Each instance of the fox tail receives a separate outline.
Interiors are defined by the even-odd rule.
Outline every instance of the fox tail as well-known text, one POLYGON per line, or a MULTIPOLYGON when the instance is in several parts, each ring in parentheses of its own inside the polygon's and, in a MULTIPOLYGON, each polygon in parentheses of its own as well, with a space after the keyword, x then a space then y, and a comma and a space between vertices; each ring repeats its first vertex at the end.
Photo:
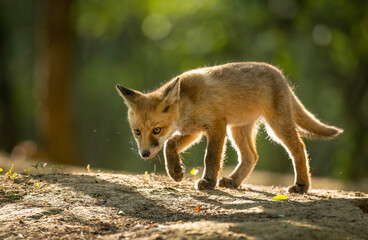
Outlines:
POLYGON ((338 128, 334 126, 330 126, 321 122, 311 113, 305 108, 297 97, 293 93, 294 118, 300 130, 301 135, 304 137, 311 138, 332 139, 336 137, 343 132, 343 129, 338 128))

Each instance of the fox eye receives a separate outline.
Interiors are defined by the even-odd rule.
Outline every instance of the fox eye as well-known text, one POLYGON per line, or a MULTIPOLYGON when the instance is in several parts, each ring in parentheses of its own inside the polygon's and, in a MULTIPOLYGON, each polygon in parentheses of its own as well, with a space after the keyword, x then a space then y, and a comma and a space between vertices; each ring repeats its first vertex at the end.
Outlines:
POLYGON ((138 129, 134 129, 134 133, 138 136, 141 135, 141 131, 138 129))
POLYGON ((161 112, 165 113, 168 112, 169 108, 171 107, 169 106, 165 107, 165 109, 161 112))
POLYGON ((158 134, 161 132, 161 128, 160 127, 156 127, 153 131, 153 134, 157 135, 158 134))

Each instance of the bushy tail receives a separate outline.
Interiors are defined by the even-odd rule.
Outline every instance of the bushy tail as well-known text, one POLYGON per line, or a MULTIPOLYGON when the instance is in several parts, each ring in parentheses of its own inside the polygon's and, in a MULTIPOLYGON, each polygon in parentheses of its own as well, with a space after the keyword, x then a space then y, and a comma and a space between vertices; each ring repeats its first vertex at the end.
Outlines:
POLYGON ((294 107, 294 117, 297 124, 300 128, 300 132, 303 137, 312 138, 332 139, 336 137, 343 132, 343 129, 338 128, 333 126, 329 126, 321 122, 311 113, 304 107, 298 98, 294 94, 294 99, 293 103, 294 107))

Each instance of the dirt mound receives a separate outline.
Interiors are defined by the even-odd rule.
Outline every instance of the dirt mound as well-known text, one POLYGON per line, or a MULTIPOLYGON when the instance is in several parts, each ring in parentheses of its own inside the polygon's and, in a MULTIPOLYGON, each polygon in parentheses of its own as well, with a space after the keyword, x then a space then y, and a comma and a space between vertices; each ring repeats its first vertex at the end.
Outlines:
POLYGON ((7 176, 0 175, 0 239, 12 239, 31 238, 46 239, 77 239, 94 238, 117 239, 271 239, 368 239, 368 194, 360 192, 352 192, 329 190, 313 190, 307 195, 289 195, 285 188, 248 185, 243 185, 242 189, 229 189, 219 188, 215 190, 199 191, 194 190, 194 177, 186 178, 182 183, 175 183, 166 176, 154 175, 128 175, 104 173, 80 174, 19 175, 14 182, 7 176), (280 194, 285 195, 290 199, 282 201, 271 200, 273 197, 280 194))

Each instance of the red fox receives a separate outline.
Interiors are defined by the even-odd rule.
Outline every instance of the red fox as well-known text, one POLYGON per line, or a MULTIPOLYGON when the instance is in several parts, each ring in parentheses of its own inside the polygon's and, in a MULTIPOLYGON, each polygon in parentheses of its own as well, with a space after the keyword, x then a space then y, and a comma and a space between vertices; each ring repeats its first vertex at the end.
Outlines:
POLYGON ((185 72, 151 93, 144 93, 118 85, 115 86, 128 107, 128 119, 142 158, 149 159, 155 156, 164 145, 164 154, 167 173, 174 181, 181 181, 183 177, 182 161, 179 154, 189 147, 204 135, 207 137, 207 147, 204 162, 204 170, 202 178, 196 182, 195 188, 200 190, 207 189, 212 189, 216 186, 219 172, 222 162, 226 136, 230 138, 233 147, 237 150, 239 163, 233 172, 227 177, 221 178, 218 183, 219 187, 238 188, 251 172, 258 160, 255 142, 259 123, 263 122, 267 126, 270 136, 287 150, 293 162, 295 177, 294 184, 288 190, 292 193, 305 193, 311 188, 311 180, 308 161, 305 146, 301 137, 317 137, 327 139, 332 139, 344 131, 336 127, 323 124, 306 109, 295 95, 282 72, 277 68, 269 64, 256 62, 246 62, 242 63, 231 63, 210 67, 201 68, 185 72))

